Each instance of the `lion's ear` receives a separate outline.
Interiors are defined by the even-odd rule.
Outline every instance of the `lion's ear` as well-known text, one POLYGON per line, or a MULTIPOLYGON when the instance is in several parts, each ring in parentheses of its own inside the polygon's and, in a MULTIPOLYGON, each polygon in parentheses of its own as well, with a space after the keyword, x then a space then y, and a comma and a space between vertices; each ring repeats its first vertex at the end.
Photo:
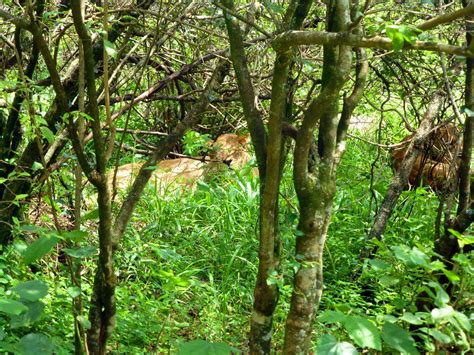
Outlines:
POLYGON ((250 138, 249 134, 247 134, 243 136, 240 136, 238 139, 239 144, 244 145, 245 145, 250 142, 250 138))

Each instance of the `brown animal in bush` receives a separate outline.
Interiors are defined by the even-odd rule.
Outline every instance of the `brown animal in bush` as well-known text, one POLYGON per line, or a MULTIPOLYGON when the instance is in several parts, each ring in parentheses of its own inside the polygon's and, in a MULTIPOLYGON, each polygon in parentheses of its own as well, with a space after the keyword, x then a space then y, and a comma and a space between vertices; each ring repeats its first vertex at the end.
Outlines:
MULTIPOLYGON (((238 169, 243 167, 251 161, 251 156, 248 150, 249 137, 232 134, 223 134, 213 143, 211 156, 203 159, 180 158, 164 160, 158 163, 157 167, 149 181, 155 186, 158 191, 163 192, 175 189, 193 188, 198 180, 202 179, 209 175, 230 169, 238 169)), ((123 190, 130 186, 134 178, 143 164, 143 162, 127 164, 119 167, 116 176, 116 186, 118 190, 123 190)), ((113 171, 109 175, 110 182, 112 182, 113 176, 113 171)))
MULTIPOLYGON (((436 192, 442 191, 446 189, 452 189, 456 187, 457 172, 460 164, 459 153, 462 149, 462 142, 459 142, 460 136, 460 132, 458 128, 450 123, 439 127, 430 134, 422 148, 422 152, 417 157, 408 179, 409 186, 429 186, 436 192)), ((394 164, 395 169, 397 172, 403 159, 407 153, 408 143, 414 135, 409 135, 401 141, 407 143, 393 150, 391 154, 394 164)))

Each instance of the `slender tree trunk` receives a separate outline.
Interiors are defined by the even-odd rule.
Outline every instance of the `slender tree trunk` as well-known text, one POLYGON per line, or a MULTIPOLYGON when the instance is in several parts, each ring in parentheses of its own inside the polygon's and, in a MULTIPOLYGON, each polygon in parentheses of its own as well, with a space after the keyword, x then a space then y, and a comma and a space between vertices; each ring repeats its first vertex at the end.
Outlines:
MULTIPOLYGON (((414 136, 412 141, 406 151, 404 158, 387 191, 376 217, 368 237, 368 242, 374 238, 379 239, 384 232, 391 214, 402 192, 408 184, 408 178, 419 155, 423 152, 423 148, 433 126, 434 119, 438 113, 441 106, 443 97, 442 93, 436 93, 433 97, 426 111, 418 129, 414 136)), ((373 254, 374 248, 367 247, 361 251, 360 258, 367 258, 373 254)))
MULTIPOLYGON (((271 350, 273 314, 278 302, 279 291, 275 282, 271 282, 270 277, 276 277, 279 271, 280 259, 280 243, 278 229, 278 197, 280 182, 284 159, 283 138, 282 132, 286 114, 288 87, 287 87, 289 67, 293 59, 293 54, 291 50, 278 54, 275 62, 272 86, 272 97, 268 129, 268 141, 265 136, 262 117, 255 104, 256 98, 249 72, 245 55, 242 35, 239 25, 231 15, 226 14, 225 19, 230 41, 232 61, 236 75, 245 115, 256 153, 261 181, 260 191, 261 195, 260 206, 259 254, 259 264, 254 294, 254 303, 252 315, 250 322, 249 347, 252 354, 268 354, 271 350)), ((293 1, 289 4, 282 28, 287 29, 299 29, 311 6, 311 1, 293 1)), ((234 11, 233 1, 222 1, 226 8, 234 11)))
MULTIPOLYGON (((469 110, 465 119, 463 135, 463 147, 461 155, 461 163, 459 169, 459 200, 456 217, 446 220, 444 233, 435 243, 435 251, 442 256, 446 260, 451 261, 453 256, 460 251, 459 244, 457 240, 448 229, 453 229, 462 234, 467 229, 474 219, 473 206, 473 202, 472 177, 470 172, 472 161, 472 153, 474 122, 474 118, 472 112, 474 112, 474 59, 466 57, 465 100, 465 105, 469 110)), ((474 16, 466 16, 466 33, 467 47, 473 50, 474 46, 473 35, 474 37, 474 16)), ((467 0, 462 2, 465 7, 472 4, 474 1, 467 0)), ((465 247, 466 251, 472 250, 472 244, 465 247)), ((448 281, 445 277, 441 282, 446 282, 448 281)), ((452 263, 447 264, 452 266, 452 263)))
MULTIPOLYGON (((339 125, 338 114, 339 93, 348 78, 351 65, 352 49, 345 46, 333 47, 325 46, 321 93, 308 107, 296 140, 294 163, 294 181, 300 208, 300 216, 296 246, 296 256, 300 265, 294 279, 294 289, 292 295, 290 309, 286 323, 284 354, 304 354, 312 352, 312 324, 321 299, 323 287, 323 251, 330 219, 332 202, 335 192, 335 172, 340 155, 338 151, 338 136, 342 139, 345 135, 344 130, 347 129, 348 121, 344 120, 339 125), (318 151, 314 160, 310 159, 310 150, 314 130, 319 123, 318 151)), ((327 12, 327 29, 332 32, 345 31, 349 22, 350 6, 348 0, 338 0, 329 2, 327 12)))

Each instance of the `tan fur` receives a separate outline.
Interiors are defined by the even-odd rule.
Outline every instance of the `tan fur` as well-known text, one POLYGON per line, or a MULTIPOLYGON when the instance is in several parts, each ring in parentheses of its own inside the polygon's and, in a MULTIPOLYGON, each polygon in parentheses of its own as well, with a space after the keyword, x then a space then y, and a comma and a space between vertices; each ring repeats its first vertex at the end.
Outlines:
MULTIPOLYGON (((455 181, 460 163, 460 159, 454 156, 458 142, 459 132, 458 128, 453 125, 449 124, 439 128, 431 133, 423 148, 423 151, 417 157, 415 163, 409 176, 409 186, 415 186, 420 183, 425 186, 429 186, 435 191, 440 191, 446 188, 453 188, 455 185, 455 181), (451 166, 454 159, 456 159, 453 168, 451 166)), ((401 163, 407 152, 408 144, 394 150, 391 154, 394 162, 395 171, 399 169, 401 163)), ((401 140, 404 142, 411 139, 414 135, 410 135, 401 140)), ((462 142, 460 148, 462 148, 462 142)))
MULTIPOLYGON (((209 175, 218 173, 230 169, 239 169, 245 166, 251 160, 251 156, 248 150, 248 145, 250 141, 249 136, 239 136, 235 134, 223 134, 217 138, 213 145, 213 152, 210 157, 211 163, 206 163, 199 160, 187 158, 181 158, 164 160, 159 163, 150 180, 157 190, 161 192, 177 189, 193 189, 198 181, 209 175)), ((124 190, 130 186, 133 182, 134 178, 138 173, 143 163, 130 163, 119 167, 116 176, 116 186, 118 190, 124 190)), ((112 183, 113 177, 113 170, 109 174, 109 182, 112 183)))
POLYGON ((250 143, 250 139, 249 135, 241 136, 234 134, 223 134, 217 138, 213 145, 213 153, 210 157, 214 160, 228 164, 232 168, 241 168, 248 164, 251 159, 251 155, 248 151, 248 146, 250 143))

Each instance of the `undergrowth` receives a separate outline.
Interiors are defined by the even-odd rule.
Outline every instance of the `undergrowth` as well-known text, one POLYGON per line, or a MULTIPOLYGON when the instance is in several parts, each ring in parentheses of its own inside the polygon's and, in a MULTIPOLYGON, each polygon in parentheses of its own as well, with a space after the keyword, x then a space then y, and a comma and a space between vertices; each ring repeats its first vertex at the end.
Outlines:
MULTIPOLYGON (((116 255, 117 285, 117 328, 110 342, 110 349, 117 353, 175 352, 180 343, 195 339, 226 343, 247 352, 248 320, 251 314, 254 283, 257 270, 258 232, 258 178, 251 175, 250 168, 240 172, 230 172, 213 180, 199 183, 195 191, 175 191, 163 196, 157 195, 152 186, 148 186, 116 255)), ((390 168, 384 157, 375 164, 375 175, 367 174, 373 163, 376 149, 358 141, 351 141, 338 172, 338 186, 325 254, 325 289, 319 312, 332 310, 379 320, 388 315, 397 315, 409 308, 417 290, 412 285, 421 279, 422 274, 408 273, 389 246, 400 245, 429 252, 433 244, 433 222, 436 214, 437 200, 434 195, 422 190, 404 193, 379 247, 377 266, 388 265, 387 269, 375 276, 368 264, 360 279, 352 280, 353 271, 362 265, 358 257, 374 217, 374 212, 383 197, 391 175, 390 168), (367 296, 364 287, 364 277, 371 282, 371 294, 367 296)), ((9 288, 29 279, 42 279, 50 288, 44 300, 45 308, 41 321, 25 327, 13 328, 4 316, 0 321, 13 341, 32 331, 45 333, 64 352, 72 351, 73 327, 67 267, 59 262, 56 253, 38 262, 36 275, 21 262, 20 255, 26 244, 20 240, 2 258, 2 293, 7 296, 9 288)), ((279 281, 281 293, 279 306, 275 316, 275 350, 281 349, 285 318, 288 310, 294 269, 297 265, 294 259, 294 245, 297 220, 297 203, 291 183, 291 168, 284 175, 281 196, 282 275, 279 281)), ((94 271, 92 258, 85 258, 81 293, 87 301, 90 296, 94 271)), ((340 328, 317 323, 317 337, 330 331, 343 339, 348 338, 340 328)), ((93 246, 96 242, 92 227, 87 243, 93 246)))

